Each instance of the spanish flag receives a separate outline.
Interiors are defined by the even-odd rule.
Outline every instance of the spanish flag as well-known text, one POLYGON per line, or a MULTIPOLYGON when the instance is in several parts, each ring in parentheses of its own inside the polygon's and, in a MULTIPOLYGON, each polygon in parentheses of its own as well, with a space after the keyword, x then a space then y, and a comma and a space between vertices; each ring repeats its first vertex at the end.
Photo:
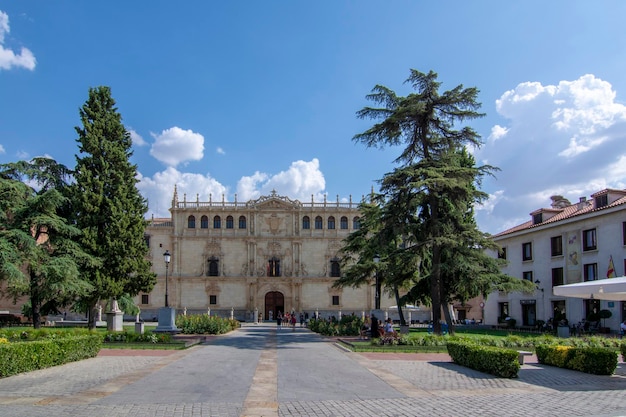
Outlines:
POLYGON ((616 276, 615 273, 615 269, 612 257, 612 255, 610 256, 609 265, 607 271, 606 277, 609 278, 613 278, 616 276))

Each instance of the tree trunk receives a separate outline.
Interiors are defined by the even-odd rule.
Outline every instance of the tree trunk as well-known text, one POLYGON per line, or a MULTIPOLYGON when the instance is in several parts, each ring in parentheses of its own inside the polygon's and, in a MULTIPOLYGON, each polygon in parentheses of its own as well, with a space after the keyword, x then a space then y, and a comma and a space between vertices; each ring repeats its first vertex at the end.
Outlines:
POLYGON ((41 326, 41 320, 40 307, 41 303, 37 277, 32 274, 30 276, 30 291, 31 311, 33 323, 33 328, 38 330, 41 326))
POLYGON ((432 251, 432 269, 430 278, 431 290, 431 297, 433 321, 433 334, 442 335, 441 321, 441 316, 441 250, 440 245, 435 241, 439 237, 438 210, 439 204, 433 190, 430 190, 429 201, 431 219, 431 235, 435 240, 432 251))
MULTIPOLYGON (((446 302, 444 305, 442 302, 442 306, 446 306, 443 308, 444 314, 445 319, 448 326, 448 332, 450 335, 454 335, 455 331, 454 326, 450 312, 450 305, 446 302)), ((443 295, 442 297, 442 301, 444 299, 443 295)))
POLYGON ((436 243, 433 247, 433 261, 430 279, 431 289, 431 298, 433 322, 433 334, 442 335, 441 320, 441 298, 440 294, 441 290, 440 275, 440 265, 441 255, 439 246, 436 243))
POLYGON ((92 330, 96 328, 96 307, 95 309, 96 302, 89 302, 88 305, 88 329, 92 330))
POLYGON ((400 297, 398 287, 396 284, 394 287, 394 292, 396 301, 396 305, 398 308, 398 310, 400 321, 401 326, 407 325, 406 324, 402 309, 400 305, 400 297))

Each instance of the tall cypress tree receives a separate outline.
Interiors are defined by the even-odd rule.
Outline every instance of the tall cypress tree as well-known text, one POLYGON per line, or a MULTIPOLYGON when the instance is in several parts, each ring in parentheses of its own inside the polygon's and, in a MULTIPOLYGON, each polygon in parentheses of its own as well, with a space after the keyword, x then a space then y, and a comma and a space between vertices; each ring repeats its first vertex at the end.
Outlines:
POLYGON ((76 215, 76 224, 82 231, 81 242, 87 251, 101 260, 102 266, 89 268, 83 272, 85 277, 95 288, 82 302, 88 308, 90 328, 95 326, 94 309, 99 300, 119 297, 125 294, 134 296, 143 291, 149 291, 154 287, 156 276, 150 270, 151 265, 146 257, 148 250, 144 237, 146 222, 147 203, 137 189, 137 167, 129 161, 132 154, 130 133, 123 126, 121 116, 117 109, 109 87, 103 86, 89 89, 89 98, 79 111, 83 127, 77 127, 79 152, 76 156, 75 181, 72 194, 73 210, 76 215))

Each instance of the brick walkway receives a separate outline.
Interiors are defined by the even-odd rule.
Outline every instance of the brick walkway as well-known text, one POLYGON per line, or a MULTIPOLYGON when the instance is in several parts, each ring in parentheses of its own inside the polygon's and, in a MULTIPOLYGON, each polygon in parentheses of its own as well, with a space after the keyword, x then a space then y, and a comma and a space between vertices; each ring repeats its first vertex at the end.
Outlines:
POLYGON ((302 328, 278 330, 273 324, 248 325, 228 335, 209 339, 206 343, 183 351, 138 350, 103 350, 98 357, 57 367, 0 379, 0 416, 65 417, 98 415, 103 417, 202 416, 379 416, 626 416, 626 373, 622 362, 615 376, 598 376, 540 365, 528 358, 517 379, 502 379, 461 367, 451 362, 447 354, 375 353, 355 353, 346 350, 334 342, 302 328))

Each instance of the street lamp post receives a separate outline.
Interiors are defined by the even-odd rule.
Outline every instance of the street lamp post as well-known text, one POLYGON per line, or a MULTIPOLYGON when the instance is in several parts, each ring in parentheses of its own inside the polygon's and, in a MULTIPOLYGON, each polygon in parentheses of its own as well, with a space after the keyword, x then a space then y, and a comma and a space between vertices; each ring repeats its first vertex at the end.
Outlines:
POLYGON ((181 331, 176 326, 176 309, 169 306, 168 293, 168 278, 169 266, 171 259, 171 255, 168 249, 163 254, 166 269, 165 276, 165 306, 160 308, 159 307, 158 320, 158 326, 153 331, 173 334, 181 331))
POLYGON ((380 257, 377 253, 373 259, 375 266, 375 309, 378 310, 380 309, 380 296, 381 288, 379 277, 378 268, 378 264, 380 261, 380 257))
POLYGON ((169 252, 169 250, 166 250, 164 254, 163 253, 166 268, 165 281, 165 307, 169 307, 168 298, 168 272, 169 264, 171 260, 171 256, 169 252))

